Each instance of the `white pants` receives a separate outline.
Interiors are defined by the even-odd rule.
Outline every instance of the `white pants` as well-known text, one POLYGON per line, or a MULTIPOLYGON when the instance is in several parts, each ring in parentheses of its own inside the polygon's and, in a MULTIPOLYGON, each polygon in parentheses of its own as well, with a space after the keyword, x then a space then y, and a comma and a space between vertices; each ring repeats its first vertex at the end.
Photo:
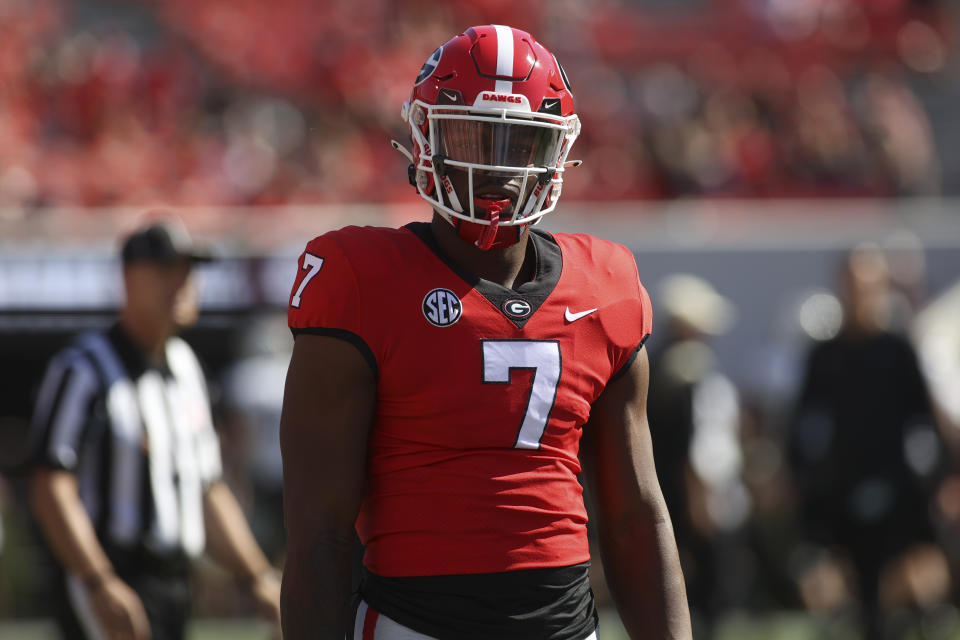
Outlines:
MULTIPOLYGON (((435 638, 414 631, 400 624, 370 608, 365 601, 361 601, 357 611, 354 627, 353 640, 436 640, 435 638)), ((597 640, 596 631, 582 640, 597 640)))

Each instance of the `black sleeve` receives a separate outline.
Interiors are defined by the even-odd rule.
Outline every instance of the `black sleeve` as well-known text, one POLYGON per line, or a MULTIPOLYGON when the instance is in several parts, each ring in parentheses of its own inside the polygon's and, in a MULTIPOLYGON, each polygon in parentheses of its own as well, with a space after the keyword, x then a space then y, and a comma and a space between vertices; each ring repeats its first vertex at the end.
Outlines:
POLYGON ((86 355, 76 349, 69 349, 55 356, 48 367, 39 391, 30 428, 31 463, 73 471, 76 467, 94 405, 101 392, 101 383, 96 368, 86 355))

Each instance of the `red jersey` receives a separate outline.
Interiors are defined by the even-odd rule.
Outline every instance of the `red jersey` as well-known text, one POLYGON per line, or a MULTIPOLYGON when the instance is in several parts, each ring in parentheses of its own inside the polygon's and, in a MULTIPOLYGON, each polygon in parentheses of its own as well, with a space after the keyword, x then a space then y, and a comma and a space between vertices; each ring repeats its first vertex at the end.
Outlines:
POLYGON ((631 362, 651 329, 652 313, 631 252, 620 245, 585 235, 549 234, 534 229, 530 236, 536 255, 536 277, 514 290, 474 277, 444 260, 427 223, 415 223, 400 229, 346 227, 311 240, 300 259, 288 319, 292 331, 335 335, 355 343, 377 374, 377 405, 368 450, 368 482, 356 529, 366 549, 364 562, 372 572, 386 577, 485 573, 576 564, 589 560, 585 511, 580 483, 579 439, 591 407, 609 380, 631 362))

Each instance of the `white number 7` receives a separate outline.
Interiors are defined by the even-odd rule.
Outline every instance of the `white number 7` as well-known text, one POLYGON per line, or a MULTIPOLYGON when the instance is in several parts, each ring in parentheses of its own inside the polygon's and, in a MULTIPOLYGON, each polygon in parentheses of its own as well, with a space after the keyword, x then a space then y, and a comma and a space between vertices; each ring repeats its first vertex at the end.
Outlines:
POLYGON ((483 366, 483 383, 510 384, 512 369, 533 369, 534 373, 527 408, 514 445, 515 448, 538 449, 556 399, 557 390, 561 374, 561 354, 558 341, 511 340, 486 340, 482 342, 483 366))
POLYGON ((295 308, 300 308, 301 296, 310 280, 317 274, 322 266, 324 259, 318 256, 305 252, 302 269, 309 269, 308 273, 305 275, 296 292, 292 297, 290 305, 295 308))

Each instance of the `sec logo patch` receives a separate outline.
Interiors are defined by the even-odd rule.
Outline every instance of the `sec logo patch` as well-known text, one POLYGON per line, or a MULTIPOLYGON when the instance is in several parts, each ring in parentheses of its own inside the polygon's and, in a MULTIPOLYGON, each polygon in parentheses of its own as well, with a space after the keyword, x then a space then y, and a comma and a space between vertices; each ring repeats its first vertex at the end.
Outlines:
POLYGON ((422 302, 422 310, 425 318, 433 325, 439 327, 446 327, 455 324, 462 315, 462 303, 455 293, 448 289, 442 288, 436 288, 427 293, 422 302))

